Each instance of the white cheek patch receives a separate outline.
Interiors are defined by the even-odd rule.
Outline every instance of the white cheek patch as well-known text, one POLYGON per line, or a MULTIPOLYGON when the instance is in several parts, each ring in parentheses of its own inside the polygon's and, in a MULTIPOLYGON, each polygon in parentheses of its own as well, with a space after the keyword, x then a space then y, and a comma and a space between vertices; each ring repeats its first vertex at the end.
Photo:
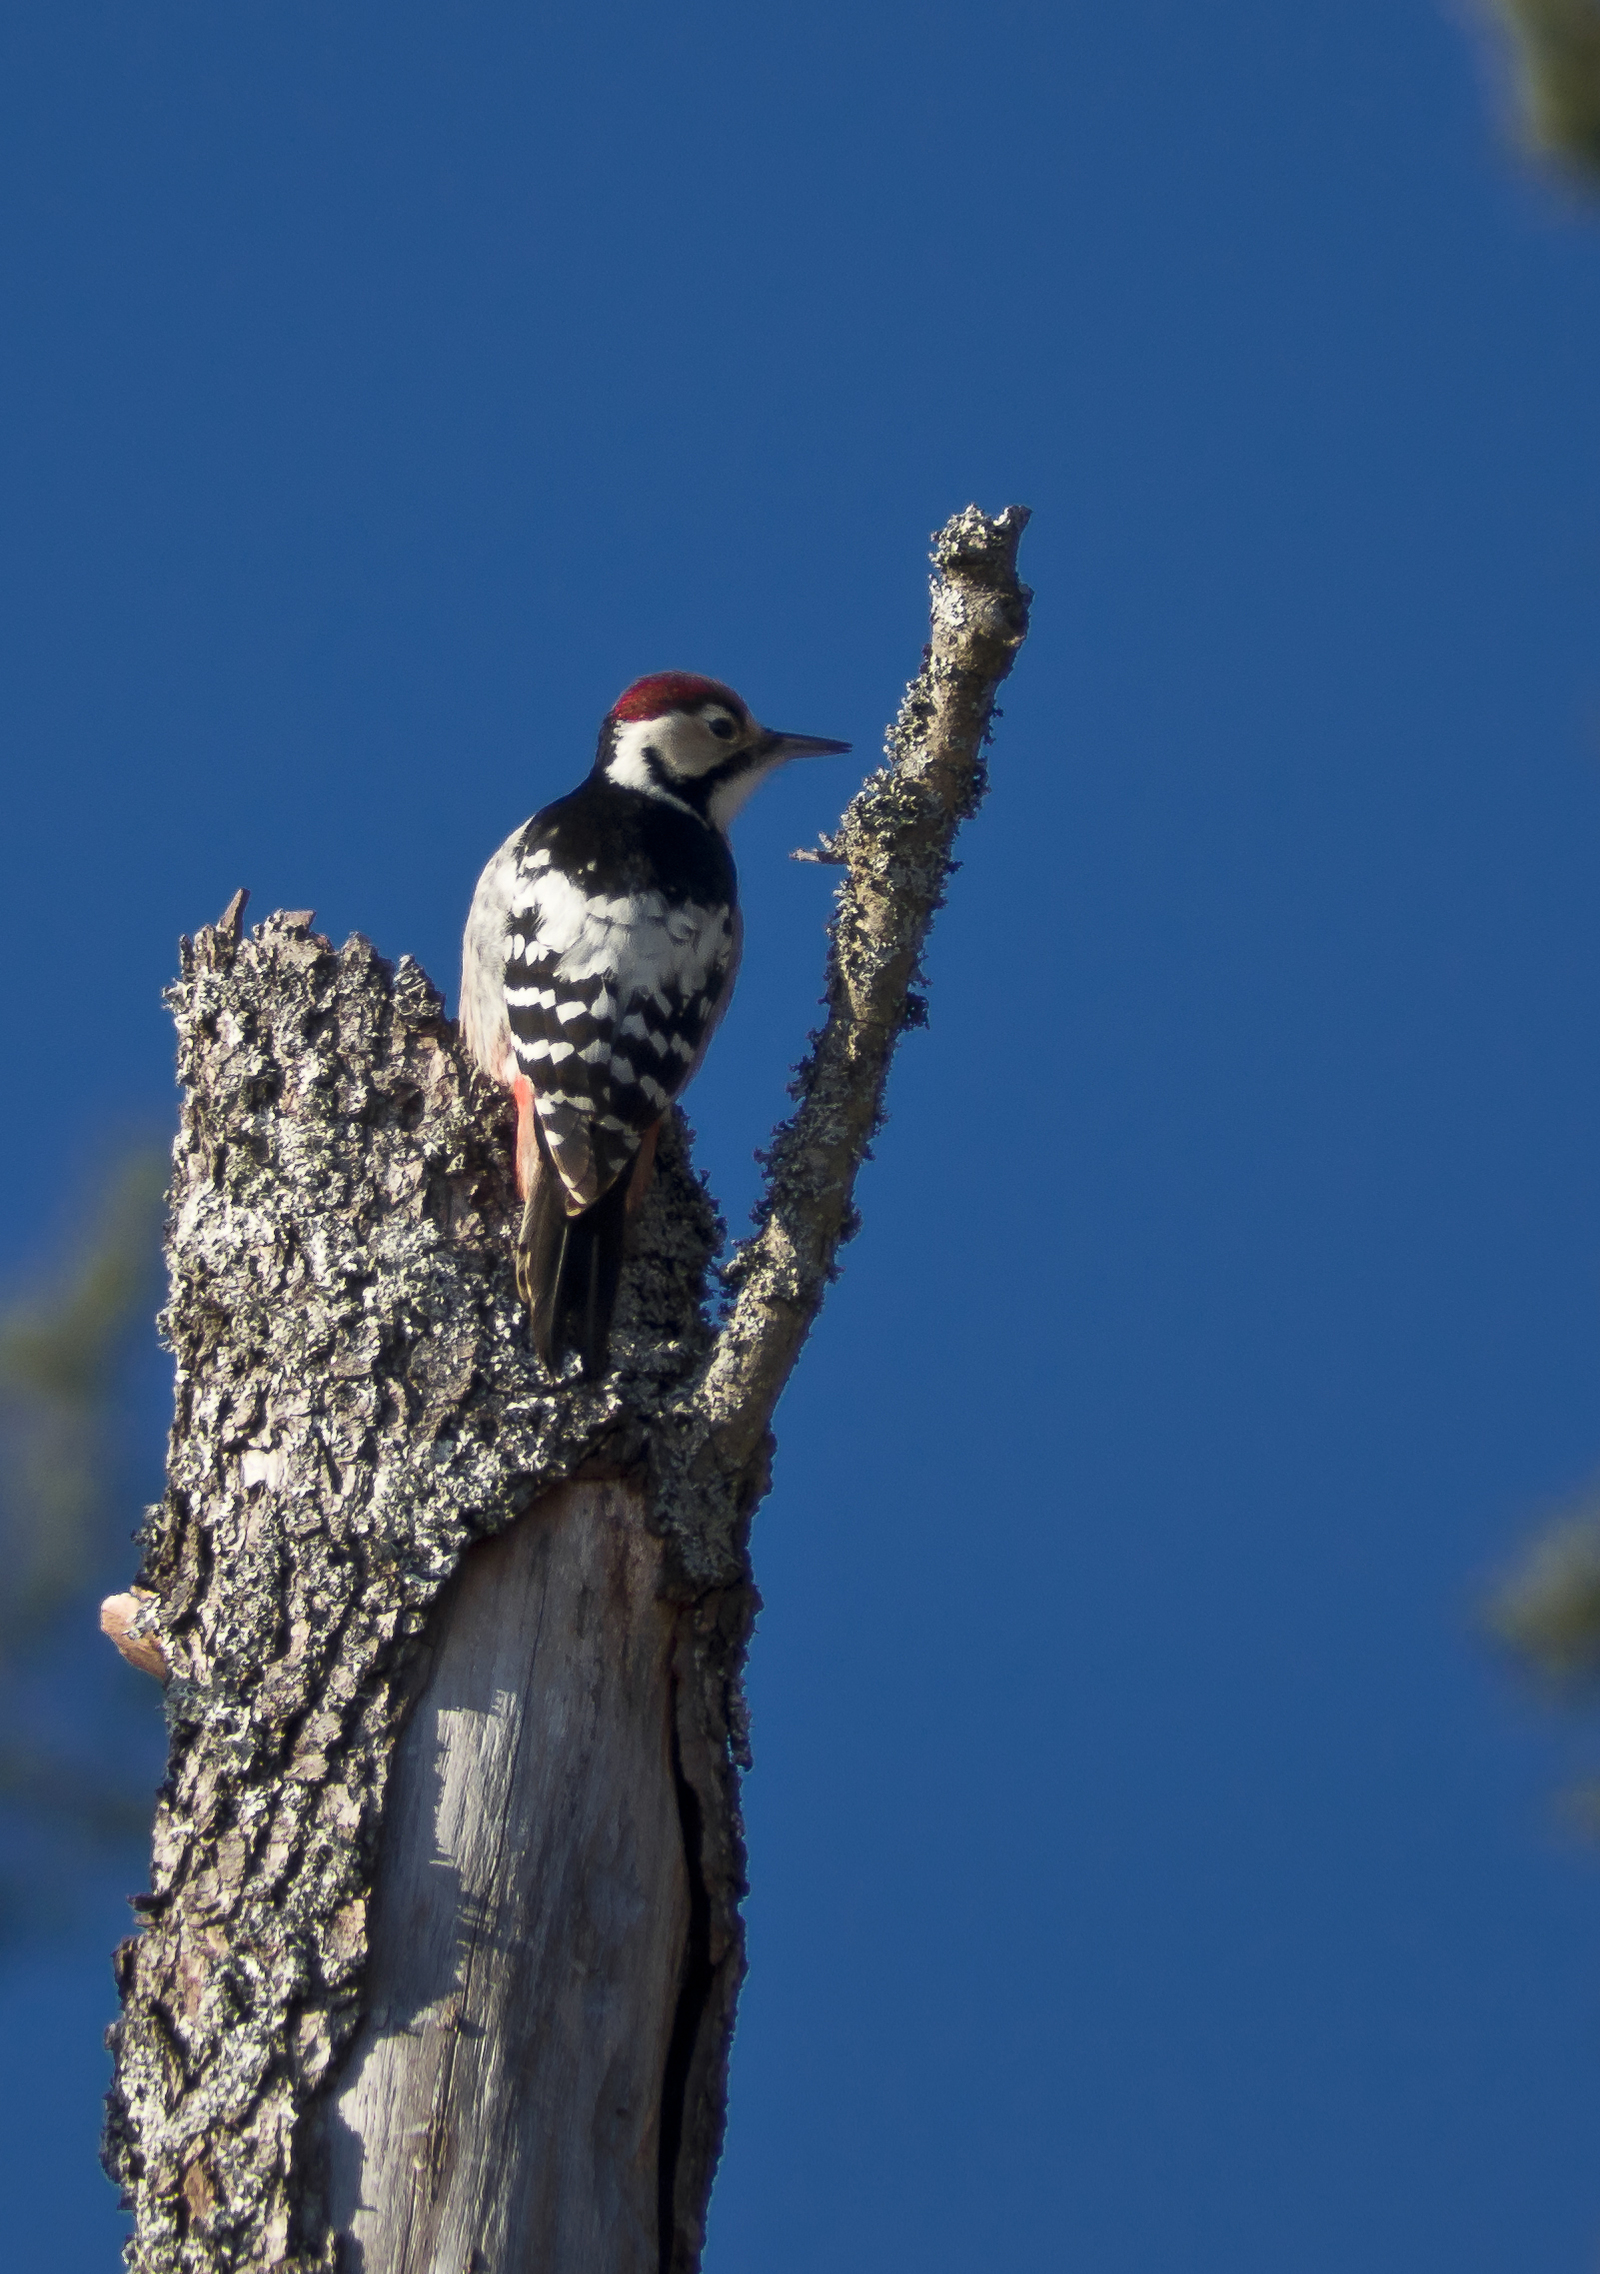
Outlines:
POLYGON ((645 754, 648 749, 656 752, 660 769, 684 781, 696 780, 727 758, 728 744, 713 736, 704 721, 683 713, 671 713, 650 721, 619 722, 606 772, 611 780, 659 796, 668 796, 645 754))

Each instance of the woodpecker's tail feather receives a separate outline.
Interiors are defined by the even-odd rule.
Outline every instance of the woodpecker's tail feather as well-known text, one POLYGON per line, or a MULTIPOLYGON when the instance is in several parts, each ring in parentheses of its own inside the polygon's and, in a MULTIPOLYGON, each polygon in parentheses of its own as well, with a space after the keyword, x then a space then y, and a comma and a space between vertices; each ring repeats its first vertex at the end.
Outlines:
POLYGON ((565 1190, 559 1178, 548 1170, 538 1178, 527 1200, 517 1246, 517 1284, 529 1309, 535 1350, 548 1370, 557 1373, 568 1350, 578 1353, 585 1382, 599 1380, 607 1370, 609 1333, 620 1282, 629 1178, 622 1176, 593 1205, 576 1215, 567 1215, 565 1190))
POLYGON ((548 1371, 556 1371, 554 1348, 557 1297, 567 1233, 564 1189, 545 1164, 528 1191, 515 1249, 516 1280, 519 1294, 529 1310, 534 1347, 548 1371))

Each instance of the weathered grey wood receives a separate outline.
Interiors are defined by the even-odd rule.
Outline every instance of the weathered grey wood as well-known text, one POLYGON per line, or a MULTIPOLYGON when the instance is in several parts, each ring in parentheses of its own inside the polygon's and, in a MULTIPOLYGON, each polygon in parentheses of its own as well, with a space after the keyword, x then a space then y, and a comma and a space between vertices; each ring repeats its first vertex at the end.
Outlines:
POLYGON ((749 1763, 740 1675, 755 1606, 748 1527, 769 1479, 772 1412, 854 1225, 853 1192, 899 1034, 921 1019, 917 965, 962 822, 979 803, 992 703, 1027 629, 1015 557, 1026 514, 966 511, 936 538, 932 640, 873 775, 824 851, 843 871, 828 957, 826 1022, 796 1080, 797 1112, 774 1139, 758 1233, 734 1258, 720 1322, 705 1299, 720 1232, 675 1117, 665 1129, 656 1184, 632 1225, 608 1378, 557 1388, 532 1357, 510 1270, 515 1210, 506 1104, 471 1072, 438 994, 414 963, 387 964, 359 937, 337 950, 294 913, 244 933, 241 899, 184 949, 174 1004, 185 1102, 174 1160, 166 1317, 178 1383, 165 1498, 147 1519, 138 1609, 112 1618, 166 1674, 171 1747, 140 1934, 122 1946, 106 2161, 134 2214, 135 2274, 332 2274, 357 2262, 491 2274, 696 2270, 724 2121, 727 2059, 743 1962, 738 1771, 749 1763), (527 2074, 511 2038, 533 2016, 527 2074))
POLYGON ((689 1883, 673 1754, 674 1606, 661 1600, 662 1542, 647 1530, 642 1494, 615 1482, 562 1487, 499 1538, 468 1551, 461 1579, 440 1614, 426 1678, 398 1750, 386 1816, 365 1992, 367 2011, 329 2124, 331 2224, 358 2242, 361 2274, 470 2274, 484 2266, 581 2274, 657 2274, 661 2261, 659 2154, 662 2092, 690 1925, 689 1883))

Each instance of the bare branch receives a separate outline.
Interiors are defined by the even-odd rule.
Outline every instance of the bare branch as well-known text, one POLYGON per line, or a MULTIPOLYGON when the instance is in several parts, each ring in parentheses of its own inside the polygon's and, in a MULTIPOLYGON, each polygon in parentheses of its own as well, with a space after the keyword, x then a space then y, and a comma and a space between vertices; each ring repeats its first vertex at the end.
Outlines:
POLYGON ((922 1017, 913 990, 927 933, 942 899, 957 830, 976 809, 987 787, 982 753, 997 693, 1027 633, 1030 592, 1017 580, 1016 552, 1029 512, 1014 505, 992 519, 970 506, 935 538, 931 644, 886 742, 887 765, 867 782, 818 856, 846 864, 831 935, 824 1026, 797 1077, 798 1112, 775 1136, 756 1235, 739 1251, 729 1272, 738 1292, 698 1395, 721 1459, 735 1467, 755 1455, 822 1300, 838 1248, 852 1228, 854 1184, 868 1144, 881 1118, 889 1065, 902 1030, 922 1017))

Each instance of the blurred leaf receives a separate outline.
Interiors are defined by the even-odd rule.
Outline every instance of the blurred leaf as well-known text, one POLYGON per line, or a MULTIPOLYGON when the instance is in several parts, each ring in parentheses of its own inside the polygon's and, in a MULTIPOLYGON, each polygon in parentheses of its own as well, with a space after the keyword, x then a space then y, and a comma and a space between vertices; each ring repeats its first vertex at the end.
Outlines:
POLYGON ((0 1302, 0 1546, 9 1579, 0 1603, 0 1656, 51 1617, 102 1562, 119 1483, 112 1427, 115 1393, 132 1336, 154 1306, 165 1161, 153 1147, 131 1156, 107 1182, 81 1244, 52 1279, 0 1302))
POLYGON ((60 1917, 77 1878, 102 1858, 130 1848, 149 1818, 148 1789, 159 1771, 160 1723, 155 1685, 122 1664, 97 1633, 98 1596, 131 1577, 130 1532, 137 1514, 135 1439, 145 1433, 128 1394, 141 1341, 148 1351, 157 1293, 165 1155, 151 1146, 129 1155, 99 1186, 78 1238, 53 1270, 0 1298, 0 1552, 6 1577, 0 1589, 0 1703, 6 1737, 0 1748, 0 1945, 26 1928, 46 1928, 60 1917))
POLYGON ((70 1825, 76 1831, 102 1841, 124 1841, 140 1837, 148 1828, 151 1813, 148 1798, 94 1776, 78 1762, 44 1753, 17 1749, 0 1749, 0 1798, 19 1803, 46 1818, 70 1825))
POLYGON ((1600 1508, 1589 1506, 1559 1522, 1534 1541, 1490 1605, 1491 1622, 1503 1641, 1541 1674, 1568 1689, 1600 1683, 1600 1508))
POLYGON ((137 1153, 114 1174, 97 1209, 84 1250, 62 1273, 58 1282, 0 1307, 0 1388, 87 1407, 104 1397, 122 1342, 151 1283, 166 1171, 165 1155, 153 1148, 137 1153))
POLYGON ((1592 1779, 1587 1779, 1568 1788, 1560 1797, 1561 1816, 1570 1832, 1587 1842, 1600 1842, 1600 1784, 1592 1779))
POLYGON ((1565 160, 1589 176, 1600 179, 1600 0, 1494 0, 1496 12, 1510 30, 1517 72, 1520 106, 1529 138, 1536 147, 1565 160))

